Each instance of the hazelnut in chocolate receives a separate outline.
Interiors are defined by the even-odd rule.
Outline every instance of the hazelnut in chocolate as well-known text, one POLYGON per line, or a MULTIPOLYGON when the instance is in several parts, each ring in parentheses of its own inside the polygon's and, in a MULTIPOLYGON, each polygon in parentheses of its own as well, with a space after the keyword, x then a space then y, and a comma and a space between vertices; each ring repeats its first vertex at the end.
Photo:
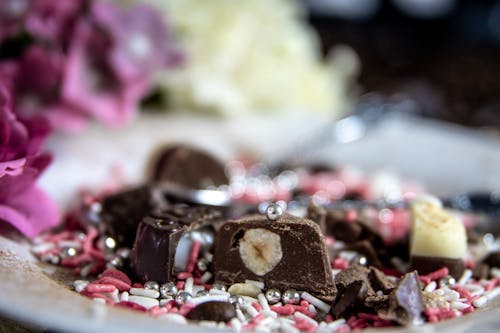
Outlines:
POLYGON ((274 288, 282 291, 290 288, 307 291, 317 297, 327 300, 333 299, 336 293, 325 243, 319 226, 310 220, 285 214, 273 220, 260 215, 254 215, 227 222, 220 229, 216 238, 214 258, 214 272, 216 281, 228 284, 243 282, 248 279, 265 282, 266 288, 274 288))

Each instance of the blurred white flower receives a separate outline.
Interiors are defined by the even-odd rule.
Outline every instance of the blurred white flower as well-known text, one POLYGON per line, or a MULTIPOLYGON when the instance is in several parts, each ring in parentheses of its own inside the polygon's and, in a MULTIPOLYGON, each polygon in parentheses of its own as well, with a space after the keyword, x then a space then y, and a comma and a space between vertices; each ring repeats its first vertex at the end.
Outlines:
POLYGON ((340 113, 345 109, 348 98, 348 87, 351 83, 350 79, 358 67, 357 57, 353 51, 345 47, 332 53, 326 62, 321 61, 320 47, 314 31, 305 23, 303 10, 297 2, 284 0, 247 0, 243 1, 225 0, 200 1, 196 0, 145 0, 160 10, 172 23, 176 37, 187 55, 186 64, 183 68, 167 75, 158 75, 159 84, 167 90, 169 99, 176 108, 218 112, 228 115, 250 112, 266 112, 287 111, 340 113))

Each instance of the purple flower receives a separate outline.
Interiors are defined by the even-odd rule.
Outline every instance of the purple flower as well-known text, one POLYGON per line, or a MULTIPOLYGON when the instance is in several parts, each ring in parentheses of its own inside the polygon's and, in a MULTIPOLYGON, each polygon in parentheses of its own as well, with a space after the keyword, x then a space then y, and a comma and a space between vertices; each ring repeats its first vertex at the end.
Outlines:
POLYGON ((156 70, 179 63, 182 59, 180 54, 172 48, 172 39, 162 18, 156 10, 146 5, 137 5, 129 9, 120 8, 108 2, 101 1, 95 3, 92 9, 93 17, 103 30, 107 32, 111 38, 112 44, 110 52, 110 64, 117 76, 122 80, 131 80, 148 77, 156 70))
POLYGON ((49 155, 40 153, 41 146, 50 129, 41 119, 34 119, 30 121, 21 121, 13 114, 10 96, 5 86, 0 86, 0 220, 9 223, 27 236, 32 237, 47 228, 56 225, 59 221, 59 213, 56 204, 40 189, 35 185, 35 181, 52 159, 49 155))

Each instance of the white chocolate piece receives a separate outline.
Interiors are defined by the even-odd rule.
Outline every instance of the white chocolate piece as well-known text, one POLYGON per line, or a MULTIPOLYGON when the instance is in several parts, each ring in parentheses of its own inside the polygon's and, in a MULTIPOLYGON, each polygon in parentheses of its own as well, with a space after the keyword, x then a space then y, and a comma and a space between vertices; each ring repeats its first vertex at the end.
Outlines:
POLYGON ((412 204, 412 228, 410 236, 410 252, 412 256, 417 256, 438 257, 454 259, 462 259, 465 257, 467 248, 467 240, 465 228, 460 220, 441 206, 430 200, 418 201, 412 204))

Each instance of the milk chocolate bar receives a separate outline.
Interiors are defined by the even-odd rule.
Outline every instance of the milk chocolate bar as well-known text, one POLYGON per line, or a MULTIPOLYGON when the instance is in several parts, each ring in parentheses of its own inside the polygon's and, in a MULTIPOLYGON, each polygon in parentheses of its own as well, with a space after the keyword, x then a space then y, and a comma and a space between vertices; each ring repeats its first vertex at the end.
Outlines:
POLYGON ((151 280, 163 283, 169 281, 173 281, 176 273, 174 269, 177 248, 182 236, 191 231, 199 229, 206 226, 211 227, 220 222, 220 215, 219 211, 205 207, 193 207, 179 204, 158 212, 154 212, 143 218, 138 227, 136 239, 131 254, 131 266, 136 275, 143 281, 147 281, 151 280))
POLYGON ((327 300, 332 300, 336 293, 325 243, 319 226, 310 220, 285 214, 278 219, 271 221, 260 215, 253 215, 227 222, 220 229, 216 238, 214 257, 214 265, 215 281, 228 284, 243 282, 247 279, 265 282, 267 288, 274 288, 282 291, 290 288, 307 291, 317 297, 327 300))

